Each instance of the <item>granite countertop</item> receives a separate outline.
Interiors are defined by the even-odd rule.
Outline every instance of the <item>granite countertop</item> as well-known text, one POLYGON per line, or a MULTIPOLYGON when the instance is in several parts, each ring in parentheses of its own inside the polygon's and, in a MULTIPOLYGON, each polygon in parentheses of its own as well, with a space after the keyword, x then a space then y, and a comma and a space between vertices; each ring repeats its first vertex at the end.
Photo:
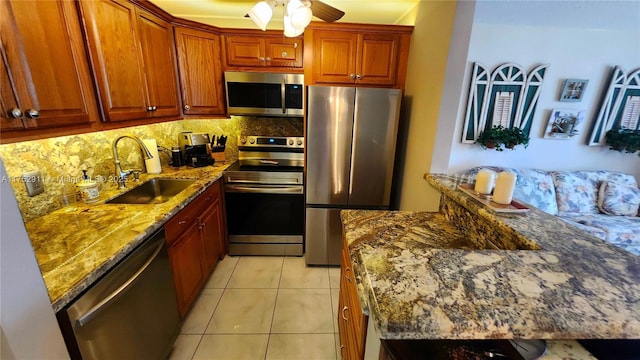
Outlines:
MULTIPOLYGON (((153 178, 179 178, 196 180, 189 187, 165 203, 157 204, 105 204, 105 202, 126 190, 118 190, 115 185, 105 185, 101 191, 99 202, 92 204, 78 203, 78 210, 70 212, 60 209, 25 224, 55 312, 59 311, 127 255, 150 235, 160 228, 172 217, 222 176, 222 172, 229 166, 230 162, 225 164, 196 168, 187 167, 173 168, 163 168, 162 174, 141 174, 140 183, 153 178)), ((127 190, 137 186, 133 181, 127 181, 127 190)))
POLYGON ((441 208, 441 213, 356 210, 342 211, 343 229, 357 281, 361 305, 374 321, 381 339, 549 339, 626 338, 640 338, 640 258, 583 232, 557 218, 533 208, 525 215, 500 215, 487 210, 469 196, 455 189, 455 185, 445 177, 427 176, 427 180, 445 195, 442 201, 453 203, 441 208), (489 225, 485 228, 477 228, 474 221, 463 221, 469 213, 489 225), (486 239, 500 242, 503 248, 515 250, 493 250, 486 239))

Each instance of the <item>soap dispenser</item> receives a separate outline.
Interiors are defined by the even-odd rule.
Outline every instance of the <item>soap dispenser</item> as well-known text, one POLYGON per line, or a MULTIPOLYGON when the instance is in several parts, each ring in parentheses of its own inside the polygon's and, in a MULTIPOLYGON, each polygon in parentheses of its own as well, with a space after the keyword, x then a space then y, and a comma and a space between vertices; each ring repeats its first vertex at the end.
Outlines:
POLYGON ((77 185, 80 195, 81 199, 86 203, 96 203, 99 199, 99 185, 97 181, 91 180, 87 174, 87 170, 82 170, 83 174, 82 179, 77 185))

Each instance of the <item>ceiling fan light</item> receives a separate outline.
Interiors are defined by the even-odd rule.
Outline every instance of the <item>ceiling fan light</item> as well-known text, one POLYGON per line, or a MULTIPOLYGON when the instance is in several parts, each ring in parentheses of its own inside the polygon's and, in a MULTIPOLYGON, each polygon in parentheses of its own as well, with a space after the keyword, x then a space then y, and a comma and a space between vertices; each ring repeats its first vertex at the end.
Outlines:
POLYGON ((260 29, 264 31, 266 28, 273 14, 273 10, 271 6, 265 1, 260 1, 253 6, 248 12, 249 16, 260 29))
POLYGON ((290 15, 297 9, 301 7, 306 6, 299 0, 288 0, 286 4, 286 12, 289 16, 290 15))
POLYGON ((291 13, 289 13, 291 24, 294 28, 299 29, 303 29, 311 23, 312 17, 312 12, 310 8, 305 6, 303 6, 296 9, 291 13))
POLYGON ((287 37, 296 37, 300 35, 305 31, 304 27, 299 29, 292 26, 290 19, 291 20, 289 16, 285 15, 284 18, 284 35, 287 37))

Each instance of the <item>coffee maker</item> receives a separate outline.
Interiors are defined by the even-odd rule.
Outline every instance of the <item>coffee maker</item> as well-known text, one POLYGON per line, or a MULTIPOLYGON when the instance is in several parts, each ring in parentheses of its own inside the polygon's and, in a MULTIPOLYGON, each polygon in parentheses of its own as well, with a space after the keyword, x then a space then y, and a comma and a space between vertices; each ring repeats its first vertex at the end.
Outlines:
POLYGON ((196 167, 201 167, 214 164, 214 160, 211 156, 210 143, 209 135, 205 133, 181 132, 179 136, 179 145, 182 151, 185 165, 196 167))

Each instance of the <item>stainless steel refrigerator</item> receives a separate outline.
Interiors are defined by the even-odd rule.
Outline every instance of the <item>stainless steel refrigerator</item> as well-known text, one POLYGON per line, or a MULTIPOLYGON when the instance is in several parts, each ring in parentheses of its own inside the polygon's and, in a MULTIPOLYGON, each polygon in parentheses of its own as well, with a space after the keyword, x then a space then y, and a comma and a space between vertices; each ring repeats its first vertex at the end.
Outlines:
POLYGON ((361 88, 325 86, 309 86, 307 93, 306 154, 306 197, 305 260, 308 265, 340 265, 341 233, 340 210, 345 209, 388 209, 390 198, 400 106, 402 91, 397 89, 361 88))

